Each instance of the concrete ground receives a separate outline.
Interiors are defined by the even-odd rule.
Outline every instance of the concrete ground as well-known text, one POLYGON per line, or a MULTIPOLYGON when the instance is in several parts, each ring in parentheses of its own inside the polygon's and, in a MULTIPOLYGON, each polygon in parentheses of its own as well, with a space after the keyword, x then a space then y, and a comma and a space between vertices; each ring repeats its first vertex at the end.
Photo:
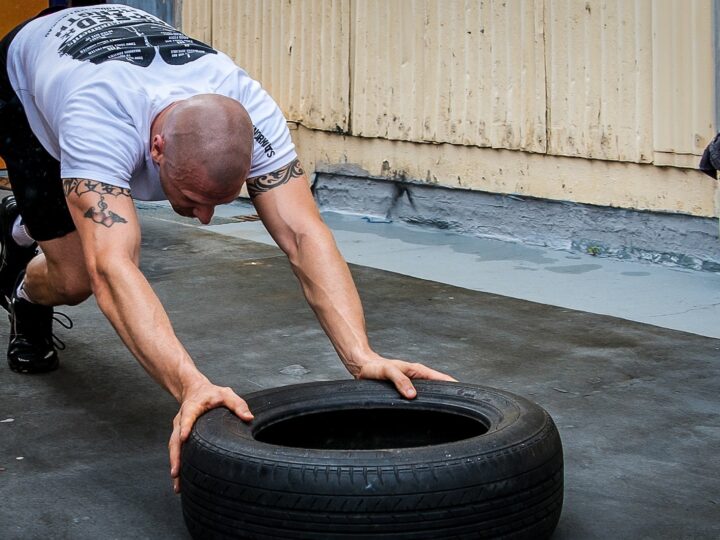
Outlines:
MULTIPOLYGON (((378 352, 425 362, 468 382, 495 386, 530 397, 549 411, 559 427, 566 455, 566 502, 554 539, 708 539, 720 537, 720 393, 719 276, 451 236, 397 224, 372 222, 354 216, 326 215, 352 267, 365 306, 369 335, 378 352)), ((39 376, 19 376, 0 364, 0 539, 50 538, 95 539, 187 539, 178 498, 172 493, 165 447, 176 405, 137 365, 92 302, 63 310, 75 321, 75 329, 56 331, 67 343, 58 372, 39 376)), ((249 206, 239 203, 223 208, 212 226, 203 229, 177 217, 164 205, 140 205, 144 233, 142 267, 169 312, 177 332, 201 369, 211 378, 243 394, 272 386, 348 377, 303 299, 283 255, 257 229, 259 223, 236 217, 253 214, 249 206), (284 368, 299 364, 306 370, 284 368)), ((0 325, 0 340, 7 340, 8 325, 0 325)))

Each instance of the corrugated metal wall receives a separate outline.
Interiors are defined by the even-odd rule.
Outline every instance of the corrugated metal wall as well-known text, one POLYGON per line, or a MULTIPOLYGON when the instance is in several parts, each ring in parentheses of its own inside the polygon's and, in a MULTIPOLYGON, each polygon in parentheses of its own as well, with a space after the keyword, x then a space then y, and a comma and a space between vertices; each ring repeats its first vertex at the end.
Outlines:
POLYGON ((212 29, 214 46, 230 55, 268 90, 281 105, 288 118, 301 123, 307 127, 346 132, 349 127, 349 97, 350 79, 349 62, 350 40, 350 0, 305 0, 297 1, 255 0, 251 1, 217 0, 212 3, 212 29))
POLYGON ((653 0, 653 91, 654 163, 661 165, 675 165, 692 167, 697 165, 697 155, 702 153, 713 135, 715 114, 714 99, 714 72, 712 30, 712 2, 708 0, 653 0))
POLYGON ((182 30, 193 37, 205 43, 213 44, 213 20, 212 16, 213 10, 213 0, 182 0, 181 17, 182 30))
POLYGON ((545 22, 547 29, 547 66, 548 108, 550 139, 549 154, 648 163, 653 159, 652 120, 652 0, 554 0, 546 3, 545 22))
POLYGON ((511 149, 565 156, 693 167, 714 130, 711 0, 184 0, 183 30, 229 53, 270 91, 290 119, 313 129, 340 131, 362 137, 511 149))
POLYGON ((494 1, 456 0, 367 0, 353 2, 353 33, 355 50, 353 66, 352 131, 354 135, 412 141, 439 142, 545 152, 546 148, 545 97, 541 0, 494 1))

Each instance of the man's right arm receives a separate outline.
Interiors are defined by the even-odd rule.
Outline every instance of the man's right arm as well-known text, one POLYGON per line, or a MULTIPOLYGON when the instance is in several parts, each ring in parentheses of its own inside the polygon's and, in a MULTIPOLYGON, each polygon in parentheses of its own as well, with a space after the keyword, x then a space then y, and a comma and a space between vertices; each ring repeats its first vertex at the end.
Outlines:
POLYGON ((197 369, 188 353, 175 335, 168 317, 158 298, 139 269, 140 228, 130 190, 87 179, 70 178, 63 181, 68 207, 79 234, 92 289, 101 310, 109 320, 125 344, 147 372, 182 404, 176 419, 170 443, 171 471, 178 491, 180 446, 187 438, 196 418, 209 409, 224 405, 246 421, 252 418, 246 403, 229 388, 216 387, 197 369))
POLYGON ((151 376, 179 400, 184 386, 199 377, 189 356, 175 336, 162 306, 138 267, 139 259, 140 233, 139 225, 129 190, 85 179, 65 179, 63 183, 69 208, 80 237, 93 292, 100 308, 110 321, 124 342, 151 376))

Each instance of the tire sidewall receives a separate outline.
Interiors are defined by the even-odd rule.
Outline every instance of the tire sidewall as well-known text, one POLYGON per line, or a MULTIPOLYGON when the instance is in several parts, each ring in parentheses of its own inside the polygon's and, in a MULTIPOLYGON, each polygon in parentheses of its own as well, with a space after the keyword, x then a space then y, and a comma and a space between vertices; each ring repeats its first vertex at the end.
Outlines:
MULTIPOLYGON (((541 466, 557 454, 560 443, 552 419, 542 408, 526 399, 498 389, 462 383, 415 381, 418 396, 411 403, 401 397, 391 385, 374 381, 349 381, 312 383, 277 388, 246 395, 246 400, 255 417, 252 423, 246 425, 225 408, 212 410, 199 419, 183 452, 183 463, 201 462, 204 473, 220 477, 230 475, 232 481, 255 486, 259 477, 256 468, 295 467, 304 471, 309 469, 333 474, 360 471, 367 477, 368 471, 375 474, 394 474, 406 470, 413 474, 419 469, 433 469, 437 489, 456 488, 464 479, 442 475, 443 470, 453 470, 453 465, 493 463, 483 474, 487 483, 518 475, 518 465, 528 470, 541 466), (349 408, 380 407, 409 407, 450 411, 485 420, 487 433, 464 440, 422 447, 375 450, 324 450, 286 447, 264 443, 255 439, 254 434, 265 424, 296 415, 349 408)), ((306 490, 321 493, 326 491, 325 482, 302 479, 306 490)), ((467 478, 468 485, 476 480, 467 478)))

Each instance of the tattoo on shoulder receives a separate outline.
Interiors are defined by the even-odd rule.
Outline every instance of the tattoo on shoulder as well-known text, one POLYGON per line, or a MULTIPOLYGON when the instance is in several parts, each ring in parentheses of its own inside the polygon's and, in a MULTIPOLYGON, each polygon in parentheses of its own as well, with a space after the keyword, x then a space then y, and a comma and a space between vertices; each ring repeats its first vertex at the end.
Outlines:
POLYGON ((276 171, 260 176, 246 180, 249 196, 253 198, 263 193, 287 183, 294 178, 302 177, 304 172, 297 158, 286 166, 276 171))
POLYGON ((116 223, 128 223, 125 218, 108 209, 108 204, 106 198, 115 197, 130 197, 130 190, 96 181, 84 179, 72 178, 63 180, 63 186, 66 199, 75 196, 82 199, 90 205, 84 214, 84 217, 108 228, 112 226, 116 223))

